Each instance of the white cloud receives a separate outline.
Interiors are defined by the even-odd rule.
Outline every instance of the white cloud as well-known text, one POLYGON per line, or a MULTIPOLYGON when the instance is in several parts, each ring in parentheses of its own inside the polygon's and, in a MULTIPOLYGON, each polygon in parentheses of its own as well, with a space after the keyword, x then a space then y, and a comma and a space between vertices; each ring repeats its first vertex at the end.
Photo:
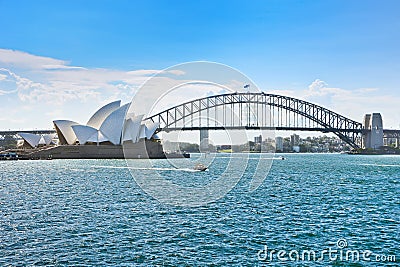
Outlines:
POLYGON ((3 68, 0 68, 0 96, 3 95, 12 94, 17 92, 17 77, 15 77, 15 74, 8 70, 3 68))
POLYGON ((136 70, 132 71, 128 71, 127 74, 133 76, 149 76, 154 75, 160 72, 159 70, 136 70))
POLYGON ((45 66, 66 66, 67 62, 66 61, 45 57, 33 55, 25 52, 13 50, 4 49, 0 49, 0 64, 3 66, 16 66, 20 68, 35 69, 42 69, 47 67, 45 66))
MULTIPOLYGON (((16 93, 20 100, 24 102, 35 103, 40 103, 48 105, 59 105, 65 102, 74 100, 82 102, 87 102, 89 98, 93 101, 101 103, 109 99, 122 99, 124 101, 130 101, 136 89, 151 76, 159 73, 159 70, 145 70, 123 71, 108 69, 95 68, 89 69, 77 66, 69 66, 67 61, 34 55, 24 52, 4 49, 0 49, 0 95, 16 93)), ((181 75, 182 73, 175 72, 171 75, 181 75)))
MULTIPOLYGON (((128 71, 126 74, 130 76, 147 76, 149 77, 160 73, 160 70, 136 70, 132 71, 128 71)), ((165 74, 171 74, 177 76, 184 75, 185 73, 184 71, 178 70, 167 70, 162 72, 165 74)))
POLYGON ((326 89, 327 85, 324 81, 317 79, 311 83, 308 88, 307 95, 309 96, 318 95, 322 95, 326 94, 326 90, 324 93, 324 89, 326 89))
POLYGON ((0 95, 16 93, 21 101, 33 103, 38 102, 43 104, 58 105, 73 100, 78 100, 84 102, 91 98, 92 101, 102 101, 102 96, 107 99, 111 94, 115 97, 125 96, 125 101, 129 101, 133 94, 133 90, 146 80, 148 73, 154 73, 158 72, 154 70, 148 72, 142 71, 133 71, 127 72, 103 69, 87 69, 79 67, 71 67, 67 66, 65 61, 35 56, 23 52, 1 49, 0 54, 0 95))
MULTIPOLYGON (((87 115, 101 105, 119 99, 125 102, 130 102, 137 89, 147 80, 161 71, 157 70, 137 70, 127 71, 99 68, 85 68, 78 66, 71 66, 67 61, 53 58, 33 55, 25 52, 4 49, 0 49, 0 105, 6 109, 18 107, 19 110, 30 110, 24 114, 32 125, 18 125, 18 120, 9 119, 4 127, 9 128, 13 124, 14 128, 29 127, 41 127, 40 124, 45 120, 46 125, 58 115, 62 115, 58 110, 64 110, 64 114, 68 114, 68 119, 82 120, 79 112, 84 104, 84 110, 89 110, 87 115), (57 113, 51 112, 58 109, 57 113)), ((168 85, 173 78, 184 74, 184 72, 172 70, 166 72, 155 79, 168 85)), ((16 113, 14 117, 21 116, 16 113)))
POLYGON ((166 71, 169 73, 177 76, 184 75, 185 73, 185 71, 179 70, 168 70, 170 71, 166 71))
POLYGON ((50 65, 46 64, 48 65, 42 65, 43 69, 48 70, 74 70, 76 69, 81 70, 85 70, 86 68, 74 66, 58 65, 50 65))

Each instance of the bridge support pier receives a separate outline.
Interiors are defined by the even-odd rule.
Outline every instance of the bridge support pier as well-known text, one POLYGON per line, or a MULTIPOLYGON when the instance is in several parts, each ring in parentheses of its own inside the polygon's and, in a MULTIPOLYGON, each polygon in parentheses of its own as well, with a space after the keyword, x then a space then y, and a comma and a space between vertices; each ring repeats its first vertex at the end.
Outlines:
POLYGON ((200 152, 207 151, 209 151, 209 130, 207 129, 200 129, 200 152))
POLYGON ((384 144, 383 139, 384 135, 383 130, 383 122, 382 117, 380 113, 373 113, 372 115, 367 113, 364 117, 364 127, 366 131, 366 132, 363 137, 363 148, 367 148, 365 149, 371 148, 375 150, 377 150, 381 148, 384 144))

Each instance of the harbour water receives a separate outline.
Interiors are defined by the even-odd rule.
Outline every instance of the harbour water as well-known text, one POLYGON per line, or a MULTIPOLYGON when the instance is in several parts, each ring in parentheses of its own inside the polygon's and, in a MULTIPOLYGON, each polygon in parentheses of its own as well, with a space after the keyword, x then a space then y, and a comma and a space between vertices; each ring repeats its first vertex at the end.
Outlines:
MULTIPOLYGON (((271 170, 261 186, 253 192, 249 192, 247 174, 252 168, 251 160, 237 186, 225 196, 215 202, 198 207, 180 207, 161 203, 148 195, 135 183, 124 160, 68 160, 0 162, 0 266, 46 265, 56 266, 282 266, 284 260, 288 266, 398 266, 400 262, 400 156, 359 156, 332 154, 286 154, 284 160, 274 159, 271 170), (360 252, 360 259, 340 257, 340 251, 345 253, 350 250, 360 252), (287 251, 286 258, 269 257, 271 250, 287 251), (317 252, 316 258, 300 259, 304 250, 317 252), (328 249, 337 250, 337 254, 321 256, 321 252, 328 249), (365 251, 370 251, 372 255, 362 258, 365 251), (296 259, 296 252, 289 255, 289 251, 297 251, 300 256, 296 259)), ((229 159, 225 154, 218 154, 207 172, 194 172, 189 169, 174 168, 166 159, 153 161, 159 171, 179 182, 193 186, 202 182, 208 182, 229 159)), ((146 170, 141 167, 141 160, 137 160, 136 175, 146 175, 146 170)), ((246 155, 234 154, 239 157, 246 155)))

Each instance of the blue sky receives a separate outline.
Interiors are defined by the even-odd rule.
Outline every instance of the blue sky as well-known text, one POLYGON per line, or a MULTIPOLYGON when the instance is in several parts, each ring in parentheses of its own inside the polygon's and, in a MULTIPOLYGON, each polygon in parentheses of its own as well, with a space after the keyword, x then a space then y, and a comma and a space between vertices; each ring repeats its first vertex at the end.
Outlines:
POLYGON ((0 22, 2 26, 0 37, 0 77, 8 77, 0 80, 0 129, 50 128, 52 119, 62 117, 84 123, 98 105, 117 97, 128 99, 140 82, 117 77, 131 71, 163 69, 175 64, 196 60, 205 60, 223 63, 238 69, 251 78, 262 90, 300 97, 320 104, 360 121, 365 112, 382 112, 387 128, 394 127, 399 128, 400 120, 398 88, 400 74, 400 1, 394 1, 241 1, 24 1, 12 1, 0 0, 0 22), (12 82, 18 83, 10 73, 27 80, 24 89, 13 87, 12 82), (26 118, 21 118, 21 113, 8 111, 14 106, 30 111, 26 118), (51 101, 44 96, 47 89, 58 101, 51 101), (43 65, 59 65, 56 73, 43 65), (128 86, 130 91, 121 92, 123 86, 128 86), (112 87, 120 80, 125 81, 118 86, 112 87), (90 102, 90 96, 96 96, 96 101, 90 102), (78 72, 79 68, 84 68, 87 73, 78 72))

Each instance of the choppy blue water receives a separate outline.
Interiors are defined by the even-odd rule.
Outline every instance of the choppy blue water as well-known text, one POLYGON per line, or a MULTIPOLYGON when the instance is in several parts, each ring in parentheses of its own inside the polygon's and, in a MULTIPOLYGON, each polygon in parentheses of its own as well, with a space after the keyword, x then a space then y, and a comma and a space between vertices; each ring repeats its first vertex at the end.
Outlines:
MULTIPOLYGON (((373 253, 368 260, 331 259, 326 256, 319 260, 286 260, 288 266, 399 266, 400 259, 400 156, 361 156, 322 154, 287 154, 285 160, 275 160, 270 172, 261 187, 249 194, 245 175, 229 194, 215 202, 201 207, 178 207, 162 204, 142 191, 131 176, 123 160, 65 160, 0 162, 0 265, 21 266, 27 265, 88 266, 283 266, 283 261, 275 257, 266 259, 263 249, 273 250, 296 251, 312 250, 318 253, 329 248, 338 250, 337 241, 344 238, 347 245, 342 251, 353 250, 362 251, 369 250, 373 253)), ((202 178, 205 182, 228 158, 218 154, 209 172, 193 172, 168 168, 168 162, 160 160, 160 167, 175 180, 194 184, 202 178)), ((145 170, 141 170, 139 159, 137 174, 146 174, 145 170)))

